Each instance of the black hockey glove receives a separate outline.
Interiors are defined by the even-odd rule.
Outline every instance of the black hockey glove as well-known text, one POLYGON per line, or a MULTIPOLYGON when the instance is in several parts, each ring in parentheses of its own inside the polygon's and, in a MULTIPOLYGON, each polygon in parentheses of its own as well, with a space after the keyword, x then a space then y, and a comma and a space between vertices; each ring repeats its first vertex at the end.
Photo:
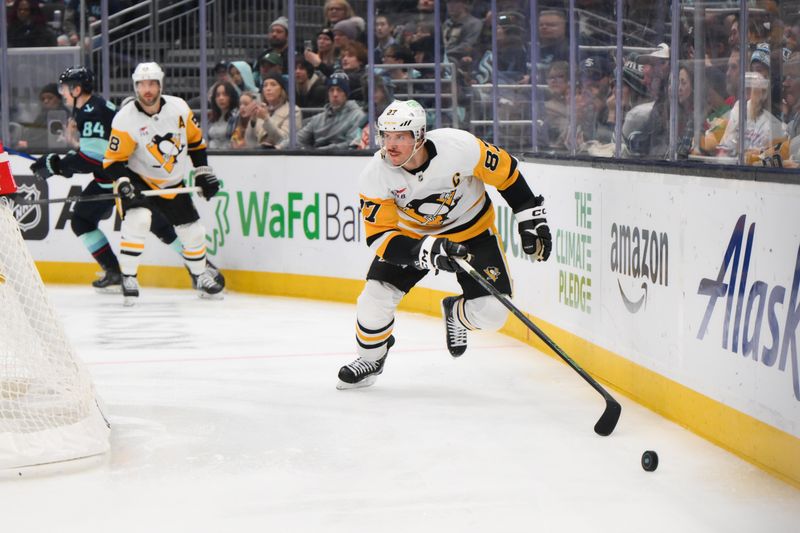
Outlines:
POLYGON ((451 258, 455 257, 464 258, 468 257, 468 249, 465 245, 451 241, 445 238, 436 238, 427 236, 422 238, 418 244, 413 248, 417 258, 414 264, 415 267, 421 270, 442 270, 450 272, 456 272, 461 270, 457 263, 451 258))
POLYGON ((56 154, 46 154, 37 159, 30 167, 31 171, 38 177, 42 179, 46 179, 54 175, 62 175, 62 171, 60 167, 60 157, 56 154))
POLYGON ((121 177, 114 182, 114 191, 119 197, 122 209, 122 214, 130 208, 132 202, 142 197, 139 191, 136 190, 133 185, 127 177, 121 177))
POLYGON ((545 218, 546 212, 544 205, 544 199, 541 195, 534 198, 534 207, 523 209, 515 213, 518 223, 518 229, 521 237, 522 245, 524 252, 535 257, 539 261, 546 261, 551 253, 552 243, 552 239, 549 227, 545 218))
POLYGON ((200 187, 202 196, 208 201, 214 196, 216 195, 220 188, 220 183, 217 177, 214 175, 213 170, 210 166, 201 166, 196 168, 195 173, 195 184, 200 187))

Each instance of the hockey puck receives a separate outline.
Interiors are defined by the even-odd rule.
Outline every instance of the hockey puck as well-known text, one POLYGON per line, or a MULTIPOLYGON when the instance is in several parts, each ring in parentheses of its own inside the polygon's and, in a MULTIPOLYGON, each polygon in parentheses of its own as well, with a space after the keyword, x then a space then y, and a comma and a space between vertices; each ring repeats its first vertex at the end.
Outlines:
POLYGON ((643 453, 641 461, 642 468, 646 471, 651 472, 656 470, 658 466, 658 456, 656 452, 651 450, 648 450, 643 453))

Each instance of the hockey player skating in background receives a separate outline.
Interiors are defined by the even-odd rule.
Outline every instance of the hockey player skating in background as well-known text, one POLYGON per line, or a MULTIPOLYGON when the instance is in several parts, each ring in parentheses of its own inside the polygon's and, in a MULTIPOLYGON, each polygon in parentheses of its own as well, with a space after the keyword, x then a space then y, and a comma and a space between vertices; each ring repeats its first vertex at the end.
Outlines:
POLYGON ((442 300, 447 346, 452 357, 460 357, 467 349, 467 330, 497 330, 505 323, 507 309, 457 266, 452 257, 467 258, 502 294, 511 295, 511 282, 501 243, 494 222, 494 210, 484 184, 495 186, 515 213, 524 251, 542 261, 547 260, 551 250, 551 234, 546 222, 542 196, 535 196, 519 171, 517 161, 504 150, 481 140, 464 131, 453 129, 434 130, 426 134, 426 111, 416 102, 395 100, 379 117, 377 126, 381 148, 361 174, 359 184, 361 207, 368 245, 377 253, 368 272, 365 286, 357 301, 356 337, 358 358, 340 369, 338 389, 345 389, 370 386, 383 370, 389 350, 394 343, 393 331, 395 310, 404 295, 431 270, 455 272, 464 294, 442 300))
MULTIPOLYGON (((94 180, 85 187, 80 196, 86 199, 111 192, 114 179, 103 170, 103 160, 111 130, 112 122, 117 110, 113 104, 94 94, 94 75, 90 69, 80 66, 73 66, 64 70, 59 78, 59 90, 68 106, 72 108, 72 119, 76 124, 80 140, 79 151, 69 153, 63 158, 56 154, 46 154, 31 165, 31 170, 42 179, 57 175, 69 178, 76 174, 92 173, 94 180)), ((114 209, 114 200, 102 201, 78 201, 75 205, 71 219, 71 228, 102 268, 103 276, 91 284, 100 292, 120 292, 121 274, 119 264, 106 236, 98 226, 99 222, 109 217, 114 209)), ((180 253, 182 247, 172 226, 162 214, 158 213, 153 216, 150 229, 160 240, 180 253)))
POLYGON ((205 230, 189 194, 166 194, 162 196, 145 197, 140 194, 141 190, 158 189, 166 190, 183 186, 184 179, 194 164, 196 185, 201 188, 203 196, 208 200, 218 192, 220 185, 207 161, 206 146, 196 119, 185 101, 177 97, 162 94, 164 74, 159 65, 151 62, 138 64, 132 76, 136 99, 123 107, 113 120, 112 129, 104 161, 107 172, 115 178, 115 189, 119 195, 123 217, 121 230, 120 261, 122 276, 122 290, 126 305, 132 305, 139 294, 137 275, 138 266, 152 218, 156 212, 162 213, 173 226, 183 246, 183 256, 187 267, 195 279, 198 290, 207 295, 220 295, 224 287, 224 280, 218 272, 208 266, 206 258, 205 230))
MULTIPOLYGON (((76 123, 80 141, 78 152, 69 152, 63 159, 56 154, 46 154, 31 165, 31 170, 43 180, 58 174, 68 178, 76 174, 93 174, 94 178, 84 189, 79 196, 86 198, 111 192, 114 179, 103 170, 103 160, 116 110, 113 104, 94 94, 94 75, 89 69, 79 66, 66 68, 59 77, 60 91, 68 106, 72 107, 72 119, 76 123)), ((114 200, 101 201, 78 201, 75 205, 71 220, 71 228, 102 268, 103 276, 91 284, 101 292, 119 292, 121 277, 119 264, 106 236, 98 227, 100 221, 109 217, 114 209, 114 200)), ((164 216, 154 218, 151 231, 168 245, 179 244, 175 231, 164 216)))

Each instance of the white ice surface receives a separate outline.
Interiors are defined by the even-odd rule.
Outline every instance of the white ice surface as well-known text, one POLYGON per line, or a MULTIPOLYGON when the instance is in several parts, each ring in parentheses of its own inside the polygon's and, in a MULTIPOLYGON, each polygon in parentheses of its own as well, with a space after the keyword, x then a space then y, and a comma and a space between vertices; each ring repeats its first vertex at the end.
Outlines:
POLYGON ((47 473, 33 471, 0 480, 0 529, 4 532, 462 532, 800 532, 800 491, 617 394, 624 407, 620 423, 611 437, 598 437, 591 429, 604 408, 603 399, 571 369, 519 342, 500 334, 470 334, 470 350, 456 361, 446 353, 440 319, 401 312, 395 328, 396 341, 385 371, 371 389, 336 391, 338 367, 354 358, 354 305, 230 294, 222 301, 202 301, 189 291, 145 289, 136 308, 122 308, 120 296, 98 295, 83 287, 52 287, 51 295, 79 354, 88 365, 112 423, 112 452, 100 459, 76 462, 47 473), (656 473, 643 472, 639 459, 645 449, 657 450, 661 462, 656 473))

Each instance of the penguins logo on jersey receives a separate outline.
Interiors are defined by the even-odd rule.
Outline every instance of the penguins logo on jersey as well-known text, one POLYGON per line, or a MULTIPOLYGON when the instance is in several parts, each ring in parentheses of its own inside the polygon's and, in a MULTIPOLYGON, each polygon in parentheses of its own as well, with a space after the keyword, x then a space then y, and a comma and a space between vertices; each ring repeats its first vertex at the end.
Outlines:
POLYGON ((439 194, 434 194, 422 199, 414 199, 405 206, 399 207, 402 212, 419 223, 425 225, 442 225, 448 218, 449 213, 456 207, 460 199, 456 197, 456 188, 447 192, 439 194))
POLYGON ((493 266, 489 266, 483 270, 486 275, 491 281, 496 282, 499 278, 501 274, 501 270, 498 268, 493 266))
POLYGON ((147 145, 148 152, 158 161, 159 165, 153 165, 154 168, 162 168, 168 172, 172 172, 178 157, 184 150, 184 146, 182 146, 180 135, 175 135, 170 132, 163 136, 159 135, 155 135, 147 145))

